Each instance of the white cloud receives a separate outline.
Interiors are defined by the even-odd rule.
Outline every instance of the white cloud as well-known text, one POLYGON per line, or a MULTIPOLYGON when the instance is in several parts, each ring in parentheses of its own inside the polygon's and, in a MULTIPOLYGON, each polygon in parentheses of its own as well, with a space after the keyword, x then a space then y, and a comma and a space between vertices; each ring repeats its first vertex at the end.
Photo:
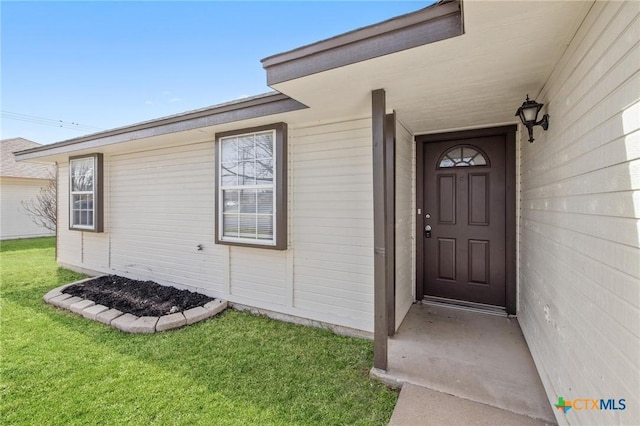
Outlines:
POLYGON ((183 101, 182 100, 182 98, 179 98, 176 97, 172 98, 167 102, 172 103, 183 101))
POLYGON ((144 102, 146 103, 144 104, 149 105, 153 105, 153 102, 149 100, 148 100, 144 102))

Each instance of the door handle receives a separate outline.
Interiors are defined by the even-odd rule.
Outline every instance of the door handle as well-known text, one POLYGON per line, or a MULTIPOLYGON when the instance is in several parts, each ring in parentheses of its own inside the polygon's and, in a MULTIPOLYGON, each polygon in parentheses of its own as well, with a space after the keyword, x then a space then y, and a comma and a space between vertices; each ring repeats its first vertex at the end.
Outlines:
POLYGON ((431 226, 427 224, 425 227, 425 238, 431 238, 431 234, 432 228, 431 226))

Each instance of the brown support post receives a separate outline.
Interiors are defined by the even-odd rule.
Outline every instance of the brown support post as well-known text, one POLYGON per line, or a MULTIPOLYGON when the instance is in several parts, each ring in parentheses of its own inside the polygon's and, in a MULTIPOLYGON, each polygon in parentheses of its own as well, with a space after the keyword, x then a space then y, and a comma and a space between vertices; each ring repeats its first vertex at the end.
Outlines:
POLYGON ((386 124, 386 98, 384 89, 373 90, 371 95, 372 105, 373 192, 374 228, 374 368, 381 370, 387 370, 387 336, 388 330, 387 319, 387 255, 386 250, 387 246, 386 217, 386 154, 385 132, 386 124))
POLYGON ((385 203, 386 215, 386 284, 387 321, 388 337, 394 336, 396 327, 395 314, 396 291, 395 272, 395 162, 395 149, 396 117, 395 112, 386 116, 386 134, 385 138, 386 150, 385 154, 386 174, 386 199, 385 203))

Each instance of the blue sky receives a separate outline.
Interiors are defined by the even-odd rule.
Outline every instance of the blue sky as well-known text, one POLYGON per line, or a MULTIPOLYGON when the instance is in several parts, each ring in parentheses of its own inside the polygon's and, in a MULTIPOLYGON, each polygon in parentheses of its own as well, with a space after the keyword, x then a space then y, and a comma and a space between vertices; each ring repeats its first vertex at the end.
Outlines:
POLYGON ((269 91, 260 61, 262 58, 425 7, 430 1, 270 2, 3 2, 1 6, 1 138, 23 137, 44 144, 65 140, 86 134, 186 111, 269 91))

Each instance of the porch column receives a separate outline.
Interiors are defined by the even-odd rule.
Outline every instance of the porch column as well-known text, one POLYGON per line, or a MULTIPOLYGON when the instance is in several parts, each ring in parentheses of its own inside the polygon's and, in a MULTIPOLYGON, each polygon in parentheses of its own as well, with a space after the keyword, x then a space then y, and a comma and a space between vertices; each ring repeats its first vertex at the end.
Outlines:
POLYGON ((371 92, 372 108, 372 137, 373 159, 373 196, 374 230, 374 369, 387 370, 387 340, 388 326, 387 305, 387 243, 388 233, 386 228, 387 222, 387 213, 386 204, 387 196, 386 173, 386 146, 385 142, 386 128, 386 97, 384 89, 378 89, 371 92))
POLYGON ((386 223, 385 227, 386 239, 386 281, 385 285, 386 289, 387 336, 391 337, 395 335, 396 301, 396 290, 395 271, 396 267, 395 246, 396 242, 395 227, 396 192, 395 187, 396 169, 395 165, 396 157, 396 116, 395 112, 386 115, 385 142, 385 174, 386 196, 385 204, 386 216, 386 223))

